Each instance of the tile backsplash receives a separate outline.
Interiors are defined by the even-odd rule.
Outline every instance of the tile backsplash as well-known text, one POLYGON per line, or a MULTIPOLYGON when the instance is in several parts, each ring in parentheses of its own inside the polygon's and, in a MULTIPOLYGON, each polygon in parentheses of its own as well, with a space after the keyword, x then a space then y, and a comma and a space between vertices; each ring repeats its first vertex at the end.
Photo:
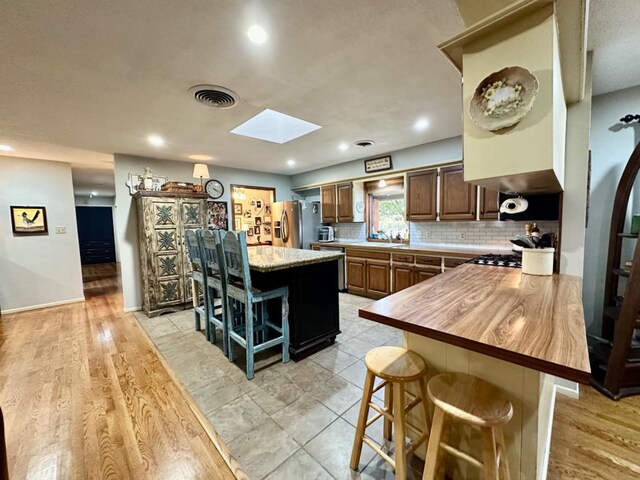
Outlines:
MULTIPOLYGON (((524 234, 526 223, 534 223, 525 221, 462 221, 460 222, 410 222, 410 243, 415 244, 439 244, 491 246, 505 248, 511 248, 510 239, 515 238, 516 234, 524 234)), ((366 241, 366 225, 362 223, 337 223, 332 225, 335 229, 335 238, 340 239, 366 241)), ((537 223, 541 233, 551 232, 559 233, 559 221, 541 221, 537 223)))

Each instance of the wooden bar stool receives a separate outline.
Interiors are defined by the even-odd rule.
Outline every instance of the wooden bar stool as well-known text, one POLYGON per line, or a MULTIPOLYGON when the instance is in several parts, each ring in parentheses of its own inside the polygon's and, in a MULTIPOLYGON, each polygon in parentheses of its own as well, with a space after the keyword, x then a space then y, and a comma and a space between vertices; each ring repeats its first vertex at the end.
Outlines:
MULTIPOLYGON (((188 259, 190 263, 191 271, 192 298, 194 310, 195 330, 201 331, 201 319, 205 317, 205 330, 207 339, 211 341, 210 326, 207 317, 206 309, 208 300, 207 295, 208 295, 205 276, 202 256, 198 239, 196 232, 192 230, 185 230, 185 241, 187 249, 188 259), (201 305, 201 297, 203 300, 203 305, 201 305)), ((173 265, 174 270, 177 267, 173 265)), ((170 274, 175 272, 168 272, 170 274)))
POLYGON ((420 356, 401 347, 385 346, 370 350, 365 357, 367 371, 350 464, 351 469, 358 470, 363 442, 368 445, 395 469, 397 479, 406 479, 406 458, 429 438, 429 417, 427 404, 426 379, 427 366, 420 356), (395 448, 395 459, 393 459, 365 434, 366 428, 383 416, 384 421, 384 437, 390 441, 392 436, 392 423, 395 430, 394 444, 395 448), (422 430, 406 422, 406 414, 421 403, 426 424, 422 430), (372 402, 372 394, 385 387, 385 404, 383 408, 372 402), (405 390, 405 384, 416 381, 419 385, 420 396, 415 397, 405 390), (420 436, 407 450, 406 441, 407 427, 413 430, 420 436), (371 420, 367 420, 370 407, 378 413, 371 420), (378 387, 373 388, 376 377, 383 380, 378 387), (405 406, 405 394, 414 398, 405 406))
POLYGON ((222 279, 221 266, 222 249, 219 231, 203 230, 198 231, 198 236, 200 243, 201 256, 203 260, 204 273, 206 289, 206 300, 205 304, 207 321, 210 325, 209 329, 210 333, 209 339, 212 343, 216 343, 216 327, 222 330, 223 336, 222 342, 224 354, 228 356, 228 326, 226 300, 226 285, 222 279), (220 299, 220 304, 216 305, 216 299, 220 299))
POLYGON ((509 399, 501 390, 489 383, 476 377, 458 373, 443 373, 432 378, 427 385, 428 394, 435 406, 433 421, 426 457, 423 480, 435 480, 442 454, 446 452, 466 461, 482 470, 485 480, 506 480, 510 479, 502 426, 512 418, 513 408, 509 399), (451 421, 459 421, 479 428, 482 436, 482 461, 442 441, 447 436, 451 421))

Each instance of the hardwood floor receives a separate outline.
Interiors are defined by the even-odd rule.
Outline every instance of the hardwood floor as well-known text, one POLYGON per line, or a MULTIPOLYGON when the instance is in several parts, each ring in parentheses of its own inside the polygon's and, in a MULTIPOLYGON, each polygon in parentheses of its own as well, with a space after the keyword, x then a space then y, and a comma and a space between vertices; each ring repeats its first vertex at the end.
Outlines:
POLYGON ((180 390, 170 377, 132 315, 123 313, 115 265, 100 265, 85 268, 85 302, 4 316, 0 320, 0 402, 5 416, 10 478, 20 479, 155 478, 200 478, 233 479, 233 475, 188 406, 180 390))
MULTIPOLYGON (((171 378, 132 315, 123 313, 116 272, 113 264, 85 268, 86 302, 5 316, 0 318, 0 404, 5 414, 10 475, 12 479, 127 478, 181 479, 192 478, 231 479, 233 475, 191 411, 179 388, 171 378)), ((582 387, 580 401, 559 396, 556 410, 549 473, 549 480, 628 480, 640 478, 640 396, 613 402, 589 387, 582 387)))

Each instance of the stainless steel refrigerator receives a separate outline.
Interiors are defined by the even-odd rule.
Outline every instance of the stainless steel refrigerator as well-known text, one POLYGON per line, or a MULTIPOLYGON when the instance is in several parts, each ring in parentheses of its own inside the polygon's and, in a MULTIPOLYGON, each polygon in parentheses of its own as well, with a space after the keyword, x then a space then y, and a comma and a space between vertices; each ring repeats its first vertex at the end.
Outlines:
POLYGON ((318 231, 321 223, 319 202, 306 202, 295 200, 291 201, 277 202, 272 205, 273 239, 273 245, 292 248, 297 248, 310 249, 310 243, 318 240, 318 231))

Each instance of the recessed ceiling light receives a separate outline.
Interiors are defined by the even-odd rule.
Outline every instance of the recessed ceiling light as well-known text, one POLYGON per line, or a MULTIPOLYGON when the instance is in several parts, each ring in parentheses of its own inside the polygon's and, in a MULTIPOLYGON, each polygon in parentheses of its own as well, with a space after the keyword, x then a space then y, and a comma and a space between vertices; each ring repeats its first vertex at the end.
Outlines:
POLYGON ((4 144, 0 144, 0 151, 6 152, 10 152, 14 150, 13 149, 11 146, 4 144))
POLYGON ((266 109, 232 130, 231 133, 259 139, 275 143, 282 144, 312 132, 322 127, 307 121, 303 120, 275 111, 266 109))
POLYGON ((200 161, 204 161, 213 160, 213 157, 209 155, 203 154, 191 154, 193 155, 189 155, 188 158, 193 160, 200 161))
POLYGON ((338 147, 341 151, 345 151, 349 148, 348 144, 344 143, 341 143, 338 147))
POLYGON ((94 191, 90 193, 92 194, 90 195, 97 196, 98 196, 98 192, 94 191))
POLYGON ((147 139, 150 144, 156 147, 161 147, 165 145, 165 140, 161 137, 158 135, 149 135, 147 139))
POLYGON ((429 123, 427 119, 422 118, 417 120, 414 125, 414 129, 417 131, 423 131, 427 129, 429 125, 429 123))
POLYGON ((255 44, 262 44, 269 38, 266 32, 261 26, 257 25, 253 25, 248 29, 247 34, 248 38, 255 44))
POLYGON ((290 166, 294 166, 296 163, 294 159, 290 159, 288 160, 287 161, 287 165, 290 166))

